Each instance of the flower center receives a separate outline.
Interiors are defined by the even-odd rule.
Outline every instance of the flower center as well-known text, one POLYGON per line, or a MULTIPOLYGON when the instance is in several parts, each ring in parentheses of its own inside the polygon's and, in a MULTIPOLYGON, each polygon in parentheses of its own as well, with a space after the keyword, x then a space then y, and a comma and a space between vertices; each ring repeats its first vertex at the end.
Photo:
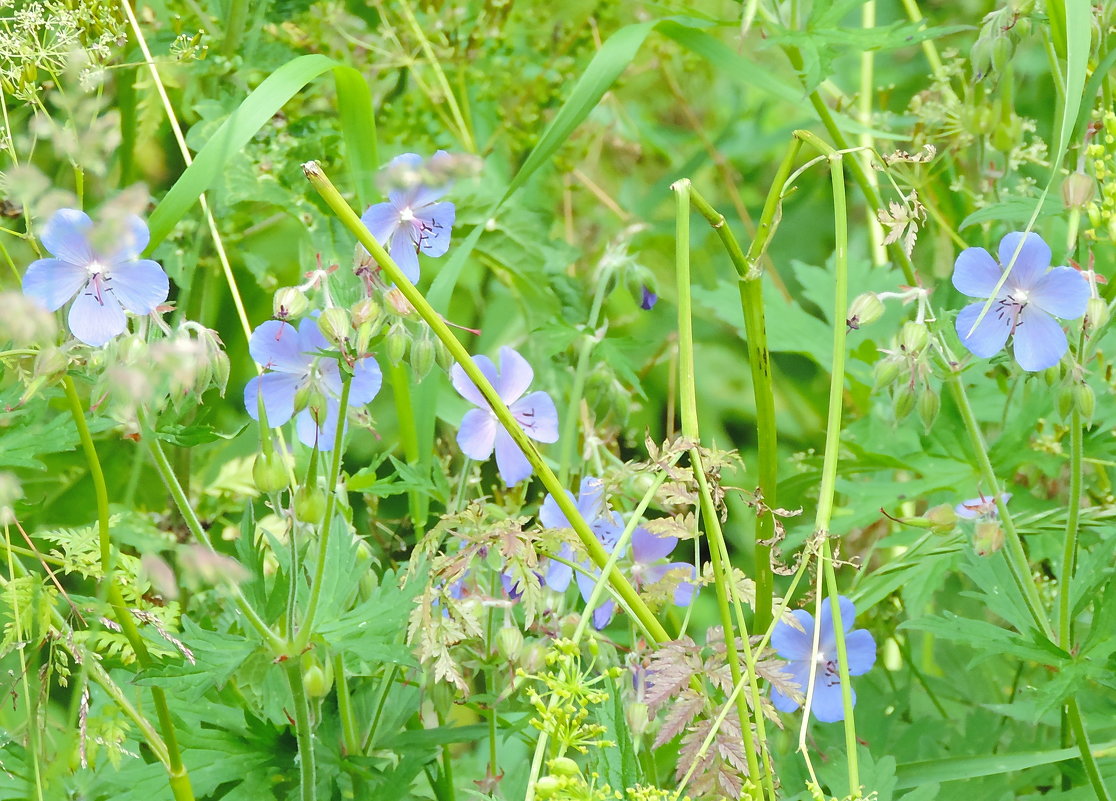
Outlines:
POLYGON ((413 222, 415 218, 415 214, 412 208, 408 207, 404 207, 400 212, 400 221, 408 223, 413 222))
POLYGON ((93 260, 84 265, 88 273, 92 276, 100 274, 105 275, 108 271, 108 267, 97 260, 93 260))
POLYGON ((1029 303, 1029 294, 1027 290, 1013 289, 1012 293, 996 301, 994 312, 1002 323, 1010 327, 1010 333, 1014 334, 1017 328, 1025 322, 1020 317, 1029 303))

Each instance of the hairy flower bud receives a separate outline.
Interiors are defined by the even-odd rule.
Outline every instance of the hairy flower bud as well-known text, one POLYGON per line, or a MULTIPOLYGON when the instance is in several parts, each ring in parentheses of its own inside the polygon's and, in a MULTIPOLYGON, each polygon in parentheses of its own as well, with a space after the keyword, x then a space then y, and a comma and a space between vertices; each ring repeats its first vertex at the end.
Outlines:
POLYGON ((863 325, 868 325, 882 317, 885 311, 884 305, 876 293, 870 292, 859 295, 849 307, 849 313, 846 321, 847 327, 851 330, 859 329, 863 325))
POLYGON ((937 533, 946 533, 952 530, 956 525, 958 518, 954 507, 949 504, 941 504, 930 509, 926 512, 925 517, 931 524, 931 529, 937 533))
POLYGON ((401 321, 397 321, 389 329, 385 337, 386 355, 390 363, 394 366, 398 366, 405 358, 410 338, 409 334, 401 321))
POLYGON ((896 388, 894 395, 893 402, 894 413, 896 421, 904 420, 914 409, 916 404, 916 395, 913 387, 909 384, 903 384, 896 388))
POLYGON ((324 663, 310 650, 302 658, 302 677, 303 687, 307 695, 311 698, 321 698, 328 694, 332 687, 333 681, 333 673, 332 666, 327 659, 324 663))
POLYGON ((366 323, 372 323, 378 321, 383 311, 381 306, 374 300, 370 298, 364 298, 355 303, 350 309, 351 319, 353 327, 358 328, 362 326, 366 323))
POLYGON ((1062 183, 1062 195, 1065 209, 1082 209, 1090 203, 1095 195, 1096 183, 1092 177, 1080 171, 1070 174, 1062 183))
POLYGON ((387 310, 393 313, 400 317, 405 317, 410 315, 414 312, 414 308, 399 289, 395 287, 386 292, 384 297, 387 302, 387 310))
POLYGON ((1061 380, 1062 375, 1061 370, 1061 365, 1060 364, 1047 368, 1042 373, 1043 379, 1047 386, 1052 388, 1058 384, 1061 380))
POLYGON ((416 381, 421 381, 430 371, 435 361, 436 355, 436 347, 433 341, 427 336, 422 336, 411 343, 410 364, 416 381))
POLYGON ((300 317, 308 310, 309 303, 304 293, 296 287, 282 287, 276 291, 273 297, 273 316, 280 320, 287 320, 300 317))
POLYGON ((1090 386, 1083 382, 1074 384, 1073 390, 1074 406, 1082 418, 1086 423, 1091 422, 1095 411, 1096 401, 1095 394, 1090 386))
POLYGON ((1063 418, 1068 418, 1076 403, 1076 399, 1073 386, 1068 385, 1060 388, 1056 397, 1056 407, 1059 415, 1063 418))
POLYGON ((977 523, 974 538, 974 547, 978 556, 987 556, 996 552, 1002 547, 1004 540, 1004 533, 998 522, 994 520, 986 520, 977 523))
POLYGON ((647 704, 640 702, 634 702, 626 705, 625 710, 625 718, 628 726, 633 736, 637 738, 643 735, 647 730, 649 726, 650 720, 649 710, 647 704))
POLYGON ((937 417, 940 410, 940 399, 938 394, 930 387, 926 387, 924 391, 919 394, 917 402, 918 414, 925 428, 929 431, 937 417))
POLYGON ((1087 333, 1092 334, 1107 324, 1110 316, 1108 306, 1103 299, 1096 297, 1090 297, 1087 303, 1085 319, 1085 326, 1087 333))
POLYGON ((253 464, 253 478, 257 488, 262 493, 278 492, 287 487, 288 483, 288 474, 282 459, 278 454, 273 451, 269 453, 258 453, 253 464))
POLYGON ((325 493, 317 486, 302 486, 296 491, 293 501, 295 516, 299 521, 313 525, 320 523, 324 515, 326 503, 325 493))
POLYGON ((332 307, 322 311, 317 320, 319 330, 329 343, 339 346, 348 341, 352 328, 349 310, 339 307, 332 307))
POLYGON ((877 361, 873 368, 874 378, 874 388, 879 389, 889 386, 894 383, 899 376, 901 365, 899 359, 888 356, 877 361))
POLYGON ((927 344, 929 339, 929 333, 925 324, 912 321, 909 321, 903 324, 900 335, 900 344, 903 349, 909 353, 916 354, 920 353, 927 344))
POLYGON ((513 662, 517 660, 524 643, 524 637, 522 631, 516 626, 504 626, 498 631, 496 641, 497 651, 502 658, 509 662, 513 662))

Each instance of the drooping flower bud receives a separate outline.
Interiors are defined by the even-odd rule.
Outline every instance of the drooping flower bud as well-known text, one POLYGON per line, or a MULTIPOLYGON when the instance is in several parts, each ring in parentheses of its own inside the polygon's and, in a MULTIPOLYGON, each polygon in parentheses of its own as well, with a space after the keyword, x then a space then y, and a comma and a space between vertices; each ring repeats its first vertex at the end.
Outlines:
POLYGON ((416 381, 421 381, 429 372, 433 366, 436 356, 436 347, 433 341, 427 336, 421 336, 412 342, 411 347, 410 364, 416 381))
POLYGON ((397 321, 389 329, 385 337, 386 353, 389 362, 394 366, 398 366, 405 358, 410 339, 409 334, 401 321, 397 321))
POLYGON ((1067 176, 1062 185, 1062 195, 1065 209, 1083 209, 1094 199, 1096 188, 1096 183, 1094 179, 1083 172, 1078 171, 1067 176))
POLYGON ((289 286, 278 289, 273 296, 273 316, 280 320, 287 320, 300 317, 306 312, 309 306, 309 302, 305 295, 299 288, 289 286))
POLYGON ((339 346, 348 341, 352 328, 349 311, 340 307, 332 307, 322 311, 317 320, 319 330, 329 343, 339 346))
POLYGON ((909 321, 903 324, 900 335, 900 344, 903 349, 909 353, 916 354, 922 351, 929 341, 929 333, 926 324, 912 321, 909 321))
POLYGON ((977 523, 974 538, 974 547, 978 556, 987 556, 994 553, 1000 549, 1004 542, 1004 533, 999 523, 994 520, 986 520, 977 523))
POLYGON ((358 328, 362 326, 366 323, 372 323, 377 321, 380 317, 382 313, 382 307, 374 300, 370 298, 365 298, 356 302, 350 309, 351 319, 353 327, 358 328))
POLYGON ((1110 314, 1108 307, 1104 300, 1098 297, 1090 297, 1087 303, 1085 319, 1085 329, 1088 334, 1094 334, 1101 328, 1107 324, 1110 314))
POLYGON ((517 661, 524 643, 524 637, 522 631, 516 626, 503 626, 497 634, 497 651, 502 658, 509 662, 517 661))
POLYGON ((919 416, 926 430, 930 429, 937 417, 940 410, 940 399, 938 394, 930 387, 926 387, 918 396, 917 406, 919 416))
POLYGON ((916 395, 913 387, 909 383, 903 384, 896 388, 894 395, 893 402, 894 413, 896 421, 900 421, 904 419, 914 410, 916 403, 916 395))
POLYGON ((1091 422, 1095 411, 1096 401, 1095 394, 1090 386, 1083 382, 1079 382, 1074 385, 1073 392, 1074 406, 1082 418, 1086 423, 1091 422))
POLYGON ((414 308, 411 304, 397 287, 393 287, 383 295, 387 303, 387 310, 393 313, 400 317, 405 317, 410 315, 414 312, 414 308))
POLYGON ((302 486, 296 491, 293 501, 295 516, 299 521, 313 525, 319 524, 324 516, 326 501, 324 492, 316 486, 302 486))
POLYGON ((884 314, 885 306, 876 293, 868 292, 856 297, 849 308, 849 313, 846 323, 849 330, 857 330, 863 325, 867 325, 879 319, 884 314))
POLYGON ((253 464, 253 478, 257 488, 260 492, 265 494, 280 491, 288 486, 288 474, 282 459, 278 454, 273 451, 269 453, 258 453, 253 464))
POLYGON ((931 523, 931 529, 937 533, 945 533, 951 531, 956 525, 958 518, 954 507, 949 504, 941 504, 928 510, 925 515, 926 519, 931 523))
POLYGON ((901 367, 899 359, 888 356, 876 362, 873 369, 874 377, 874 388, 879 389, 892 385, 899 376, 901 367))

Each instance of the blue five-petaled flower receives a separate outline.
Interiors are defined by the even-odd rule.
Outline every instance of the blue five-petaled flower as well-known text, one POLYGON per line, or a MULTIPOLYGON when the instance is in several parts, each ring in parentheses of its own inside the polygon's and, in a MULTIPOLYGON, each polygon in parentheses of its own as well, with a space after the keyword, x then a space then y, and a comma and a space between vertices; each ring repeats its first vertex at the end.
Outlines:
POLYGON ((1067 348, 1066 334, 1054 317, 1070 320, 1077 319, 1085 313, 1090 293, 1089 284, 1079 272, 1069 267, 1050 268, 1051 249, 1036 233, 1013 232, 1003 237, 999 247, 999 265, 983 247, 968 248, 960 253, 955 263, 953 283, 958 290, 971 297, 985 299, 966 306, 956 318, 956 329, 963 345, 978 357, 992 357, 1003 348, 1009 336, 1013 336, 1015 358, 1025 371, 1039 371, 1057 365, 1067 348), (994 290, 1017 248, 1019 253, 1003 285, 993 297, 994 290), (993 299, 987 313, 976 323, 989 297, 993 299))
MULTIPOLYGON (((418 251, 433 257, 444 255, 449 247, 452 227, 455 219, 454 203, 438 200, 448 192, 448 184, 433 186, 418 183, 411 186, 390 191, 388 201, 370 206, 361 217, 362 221, 374 238, 384 247, 412 284, 419 281, 418 251)), ((394 158, 385 169, 390 172, 408 168, 417 173, 423 166, 423 159, 417 154, 405 153, 394 158)), ((446 157, 445 151, 438 151, 433 158, 446 157)))
MULTIPOLYGON (((805 697, 812 663, 816 663, 811 709, 818 721, 825 722, 843 721, 844 715, 835 631, 830 600, 826 598, 822 604, 818 653, 813 652, 814 617, 804 610, 796 610, 791 613, 802 627, 802 632, 783 620, 777 624, 772 634, 771 645, 783 659, 787 660, 787 668, 805 697)), ((852 630, 855 611, 854 602, 840 595, 839 603, 850 676, 865 674, 874 665, 876 657, 876 644, 871 634, 864 629, 852 630)), ((772 702, 777 709, 784 712, 792 712, 800 706, 799 702, 772 688, 772 702)), ((855 691, 849 688, 855 705, 855 691)))
MULTIPOLYGON (((631 577, 636 588, 655 584, 674 570, 684 571, 692 580, 697 576, 694 566, 685 562, 659 563, 674 550, 678 542, 676 536, 659 537, 638 526, 631 535, 632 558, 631 577)), ((614 551, 624 530, 624 519, 607 507, 602 480, 594 477, 584 477, 580 484, 576 507, 608 554, 614 551)), ((540 509, 539 518, 544 527, 560 529, 572 527, 553 496, 548 494, 540 509)), ((548 587, 558 592, 565 592, 574 574, 573 567, 560 561, 551 560, 545 578, 548 587)), ((582 564, 587 572, 577 571, 576 581, 583 600, 589 602, 600 571, 587 561, 582 564)), ((591 610, 595 628, 602 629, 609 623, 615 612, 615 601, 610 596, 591 610)), ((687 606, 692 602, 695 586, 692 581, 682 580, 676 585, 673 600, 677 606, 687 606)), ((564 544, 557 555, 568 562, 574 562, 574 552, 570 545, 564 544)), ((573 500, 572 492, 567 494, 573 500)))
MULTIPOLYGON (((297 413, 296 427, 299 439, 305 445, 327 451, 333 449, 343 384, 336 355, 323 355, 334 349, 321 333, 314 317, 305 317, 296 329, 289 323, 272 320, 263 323, 251 333, 249 351, 254 360, 269 371, 250 380, 244 389, 244 401, 249 415, 258 421, 258 403, 263 400, 269 426, 276 427, 285 424, 297 413), (299 396, 301 410, 295 407, 300 391, 309 398, 309 405, 299 396), (324 409, 315 404, 314 396, 324 400, 324 409)), ((370 403, 380 389, 382 378, 380 369, 374 358, 366 355, 353 363, 349 399, 350 408, 370 403)))
MULTIPOLYGON (((505 483, 510 487, 529 477, 534 469, 509 433, 502 427, 487 401, 460 365, 454 364, 451 370, 452 385, 463 397, 478 407, 465 413, 459 428, 457 442, 465 455, 478 461, 485 461, 495 452, 498 470, 505 483)), ((552 443, 558 440, 558 419, 555 405, 548 392, 538 391, 523 395, 533 379, 533 369, 517 351, 507 346, 500 348, 500 369, 486 356, 476 356, 472 360, 492 385, 529 438, 542 443, 552 443)))
POLYGON ((55 311, 77 295, 68 315, 69 328, 77 339, 91 346, 102 346, 125 330, 127 326, 126 311, 141 315, 150 314, 168 298, 169 282, 166 274, 157 262, 139 258, 149 241, 148 227, 139 217, 129 216, 120 220, 120 231, 112 231, 112 248, 96 250, 90 240, 94 222, 84 212, 73 209, 60 209, 46 222, 40 240, 53 258, 39 259, 31 264, 23 278, 23 292, 51 311, 55 311))

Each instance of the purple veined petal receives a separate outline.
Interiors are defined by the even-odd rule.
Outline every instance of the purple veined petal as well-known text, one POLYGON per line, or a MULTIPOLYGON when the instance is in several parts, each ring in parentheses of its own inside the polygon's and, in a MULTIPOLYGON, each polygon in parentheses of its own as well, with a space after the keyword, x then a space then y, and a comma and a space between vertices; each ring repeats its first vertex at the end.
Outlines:
POLYGON ((495 454, 498 471, 505 484, 510 487, 531 476, 534 468, 507 431, 498 426, 495 436, 495 454))
POLYGON ((72 209, 59 209, 47 221, 40 236, 41 243, 53 256, 75 265, 83 266, 95 260, 95 254, 88 240, 88 236, 93 226, 92 220, 83 212, 72 209))
POLYGON ((794 610, 792 614, 805 631, 800 631, 782 620, 776 624, 771 637, 771 646, 782 658, 792 662, 807 662, 811 660, 814 622, 812 615, 804 610, 794 610))
POLYGON ((147 247, 150 240, 149 230, 145 222, 139 217, 135 215, 128 215, 122 219, 113 221, 114 228, 113 232, 117 235, 118 246, 106 260, 113 267, 137 260, 147 247))
POLYGON ((309 316, 305 317, 299 322, 298 331, 299 347, 302 357, 306 364, 310 363, 316 355, 322 352, 337 351, 336 346, 329 342, 322 333, 317 322, 319 313, 315 311, 309 316))
POLYGON ((271 372, 251 379, 244 388, 244 400, 247 412, 253 420, 258 420, 258 401, 262 397, 269 427, 278 427, 289 421, 294 414, 295 395, 301 382, 301 376, 279 372, 271 372))
MULTIPOLYGON (((834 642, 836 626, 830 598, 823 599, 820 620, 822 631, 820 646, 823 651, 829 651, 831 646, 834 642)), ((843 631, 847 633, 852 627, 856 612, 854 603, 848 598, 844 596, 839 596, 838 601, 843 631)))
POLYGON ((509 408, 515 418, 525 430, 529 437, 539 442, 550 443, 556 442, 559 436, 557 411, 553 401, 549 394, 544 391, 536 391, 511 404, 509 408))
POLYGON ((252 332, 249 342, 249 352, 253 359, 263 367, 287 373, 302 375, 308 370, 311 359, 302 353, 299 332, 291 325, 282 321, 271 320, 263 323, 252 332))
POLYGON ((102 346, 125 330, 127 326, 127 318, 117 299, 102 286, 98 289, 92 280, 83 291, 78 294, 69 312, 68 319, 70 330, 77 339, 91 346, 98 347, 102 346))
POLYGON ((1085 313, 1090 293, 1088 281, 1076 270, 1070 267, 1055 267, 1037 280, 1029 294, 1029 300, 1043 310, 1057 317, 1067 320, 1077 319, 1085 313))
POLYGON ((308 447, 313 447, 316 443, 319 451, 326 452, 333 449, 337 431, 339 408, 338 402, 332 399, 327 399, 326 410, 326 417, 320 427, 308 409, 304 409, 297 414, 296 421, 296 428, 299 440, 308 447))
POLYGON ((515 579, 506 572, 502 572, 500 575, 501 584, 505 592, 512 601, 516 601, 522 596, 523 592, 517 579, 515 579))
POLYGON ((431 257, 440 257, 446 253, 450 245, 452 228, 455 220, 455 207, 452 202, 444 201, 418 208, 415 213, 416 227, 416 243, 420 251, 431 257))
MULTIPOLYGON (((546 585, 551 589, 557 592, 564 592, 568 587, 573 576, 573 568, 569 565, 552 559, 549 563, 545 578, 546 585)), ((574 557, 573 549, 568 543, 564 543, 559 551, 558 556, 569 561, 573 561, 574 557)))
POLYGON ((1016 328, 1014 338, 1014 355, 1022 369, 1028 372, 1037 372, 1058 364, 1068 347, 1066 336, 1059 323, 1044 311, 1033 306, 1028 306, 1020 313, 1020 321, 1016 328))
POLYGON ((605 511, 604 484, 602 480, 596 477, 586 476, 581 479, 576 506, 587 522, 591 522, 601 517, 605 511))
POLYGON ((390 202, 385 202, 371 205, 361 217, 361 221, 369 231, 373 238, 382 245, 386 246, 393 234, 397 232, 400 226, 399 210, 390 202))
POLYGON ((318 374, 320 377, 320 382, 331 397, 335 398, 339 401, 343 388, 339 365, 334 359, 323 358, 318 365, 318 374))
POLYGON ((56 311, 82 289, 91 277, 85 268, 60 259, 51 258, 34 261, 28 268, 23 277, 22 288, 25 295, 33 299, 50 311, 56 311))
MULTIPOLYGON (((818 721, 825 723, 837 722, 844 719, 844 710, 841 686, 839 679, 831 683, 819 675, 815 680, 814 693, 811 702, 811 710, 818 721)), ((854 689, 850 688, 853 705, 855 705, 856 694, 854 689)))
MULTIPOLYGON (((617 513, 609 513, 598 518, 594 521, 590 521, 590 528, 607 553, 612 554, 623 533, 625 527, 622 519, 617 513)), ((623 550, 619 557, 625 556, 623 550)))
POLYGON ((977 357, 988 358, 1002 350, 1012 327, 1011 311, 1004 312, 993 304, 974 331, 973 326, 985 304, 981 301, 967 305, 958 315, 955 322, 956 330, 962 344, 977 357))
POLYGON ((377 395, 382 385, 382 373, 375 358, 368 356, 357 360, 353 366, 353 375, 350 387, 350 404, 354 406, 360 406, 370 403, 377 395))
MULTIPOLYGON (((560 508, 553 495, 548 494, 541 505, 539 513, 539 519, 544 527, 557 529, 566 528, 572 528, 567 518, 560 508)), ((572 502, 574 496, 567 489, 566 494, 572 502)))
POLYGON ((647 564, 669 556, 678 543, 678 539, 672 536, 660 537, 653 534, 642 527, 638 527, 633 532, 631 539, 633 558, 636 562, 647 564))
POLYGON ((169 281, 166 274, 157 262, 150 260, 139 260, 118 264, 109 271, 110 288, 125 309, 134 313, 144 315, 152 312, 167 299, 169 292, 169 281))
POLYGON ((696 583, 697 571, 692 565, 686 565, 691 568, 694 581, 680 581, 675 590, 673 601, 676 606, 683 607, 687 607, 691 605, 695 596, 698 591, 698 587, 696 583))
POLYGON ((962 293, 971 297, 986 299, 993 297, 996 286, 1002 275, 1002 269, 985 249, 980 247, 971 247, 962 251, 957 257, 952 278, 953 285, 962 293))
POLYGON ((780 692, 779 690, 772 688, 770 697, 773 705, 777 710, 786 713, 793 713, 799 708, 800 704, 796 701, 780 692))
MULTIPOLYGON (((995 500, 987 495, 966 500, 956 506, 954 510, 958 517, 965 519, 974 519, 997 516, 998 512, 995 500)), ((1011 500, 1012 493, 1003 492, 999 495, 1005 505, 1011 500)))
POLYGON ((1013 286, 1030 290, 1051 265, 1051 251, 1049 247, 1039 235, 1033 232, 1026 233, 1025 237, 1023 232, 1013 232, 1004 236, 999 246, 998 255, 1002 266, 1005 270, 1021 241, 1022 245, 1008 280, 1013 286))
POLYGON ((477 461, 487 460, 492 454, 499 425, 494 415, 486 409, 471 409, 463 417, 456 437, 459 447, 466 456, 477 461))
MULTIPOLYGON (((452 384, 459 394, 478 407, 488 410, 489 406, 488 402, 460 365, 454 364, 450 370, 452 384)), ((476 366, 485 377, 495 388, 498 384, 498 375, 495 365, 487 356, 480 355, 472 357, 476 366)))
POLYGON ((615 601, 610 598, 601 603, 593 612, 593 625, 598 630, 603 630, 611 621, 615 613, 616 607, 615 601))
POLYGON ((392 237, 389 252, 392 259, 397 265, 410 283, 417 284, 419 280, 420 270, 415 244, 408 232, 409 225, 406 225, 392 237))
POLYGON ((866 629, 858 629, 848 633, 845 640, 849 674, 853 676, 865 674, 874 666, 877 654, 877 647, 873 636, 866 629))
POLYGON ((530 365, 517 351, 509 347, 505 346, 500 348, 499 355, 500 371, 498 379, 494 385, 501 399, 510 406, 520 399, 533 379, 533 370, 530 365))

